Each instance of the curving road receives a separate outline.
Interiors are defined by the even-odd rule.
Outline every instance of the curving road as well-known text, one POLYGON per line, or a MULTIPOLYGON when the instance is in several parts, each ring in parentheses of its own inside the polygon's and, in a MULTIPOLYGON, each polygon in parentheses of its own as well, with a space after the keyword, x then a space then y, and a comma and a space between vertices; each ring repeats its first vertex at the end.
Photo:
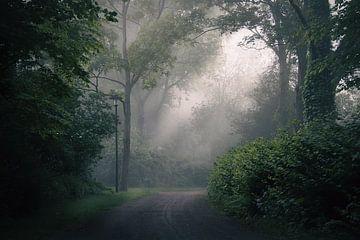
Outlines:
POLYGON ((171 192, 161 193, 157 195, 140 199, 126 204, 107 212, 105 212, 100 216, 81 228, 71 232, 65 233, 55 238, 57 240, 118 240, 255 240, 260 239, 245 230, 239 223, 232 219, 218 213, 209 207, 205 191, 192 191, 190 192, 171 192))

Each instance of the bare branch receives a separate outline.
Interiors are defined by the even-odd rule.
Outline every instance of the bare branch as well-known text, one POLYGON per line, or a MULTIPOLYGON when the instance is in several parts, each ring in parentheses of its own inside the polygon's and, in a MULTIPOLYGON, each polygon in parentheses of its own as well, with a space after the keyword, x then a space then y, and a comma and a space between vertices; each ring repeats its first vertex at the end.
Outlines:
POLYGON ((278 49, 273 45, 275 44, 271 44, 263 35, 261 35, 257 29, 247 29, 250 31, 255 35, 261 40, 270 48, 278 55, 278 49))
MULTIPOLYGON (((112 9, 113 10, 120 16, 122 17, 123 16, 123 12, 115 6, 115 4, 111 1, 113 0, 107 0, 107 1, 110 5, 110 6, 112 9)), ((140 26, 140 23, 135 21, 132 19, 127 18, 127 22, 128 21, 135 24, 140 26)), ((128 1, 125 6, 128 10, 130 2, 130 1, 128 1)))
POLYGON ((157 18, 158 20, 160 18, 162 14, 165 7, 165 0, 159 0, 159 12, 157 18))
POLYGON ((131 80, 131 84, 130 82, 131 86, 131 88, 137 83, 141 76, 142 75, 136 75, 134 74, 131 80))
POLYGON ((167 90, 168 90, 176 86, 186 78, 189 76, 189 72, 185 72, 187 73, 180 78, 174 82, 170 84, 167 84, 166 86, 167 90))
POLYGON ((289 0, 290 5, 292 6, 298 16, 299 19, 302 24, 305 28, 308 28, 308 24, 306 19, 299 6, 295 4, 293 0, 289 0))
POLYGON ((122 12, 118 9, 112 1, 113 0, 107 0, 107 1, 110 5, 110 6, 112 9, 113 10, 119 15, 122 16, 122 12))
POLYGON ((207 33, 213 31, 219 30, 221 28, 219 27, 214 27, 216 28, 209 29, 204 31, 195 37, 190 40, 193 41, 197 39, 207 33))
POLYGON ((97 85, 96 84, 90 81, 89 80, 89 84, 95 87, 96 89, 97 85))
POLYGON ((99 76, 96 78, 101 79, 108 80, 109 81, 120 84, 121 86, 125 87, 125 84, 122 82, 118 80, 102 76, 99 76))
POLYGON ((98 91, 94 89, 89 88, 85 88, 77 87, 78 90, 80 90, 88 92, 93 92, 98 93, 98 91))

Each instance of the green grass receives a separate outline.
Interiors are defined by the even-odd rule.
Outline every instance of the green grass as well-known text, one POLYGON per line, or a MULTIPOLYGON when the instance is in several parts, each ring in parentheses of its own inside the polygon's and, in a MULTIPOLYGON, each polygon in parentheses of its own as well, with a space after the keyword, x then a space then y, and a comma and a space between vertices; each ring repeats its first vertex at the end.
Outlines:
POLYGON ((129 191, 125 193, 112 193, 110 190, 97 195, 91 195, 85 198, 78 200, 68 200, 43 209, 30 217, 19 220, 8 221, 1 226, 2 239, 11 240, 25 239, 29 240, 34 239, 47 239, 47 237, 55 232, 63 231, 68 229, 75 228, 86 222, 90 219, 96 216, 99 212, 113 208, 132 200, 157 193, 157 189, 148 189, 137 188, 133 189, 129 189, 129 191))

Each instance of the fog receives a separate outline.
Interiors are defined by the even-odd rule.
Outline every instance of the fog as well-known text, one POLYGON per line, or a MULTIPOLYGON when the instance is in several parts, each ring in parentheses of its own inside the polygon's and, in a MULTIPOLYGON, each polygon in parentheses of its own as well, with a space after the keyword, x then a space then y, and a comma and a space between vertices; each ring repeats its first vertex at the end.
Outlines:
MULTIPOLYGON (((247 47, 239 45, 249 33, 246 29, 232 34, 221 35, 221 48, 218 55, 206 66, 202 66, 205 70, 202 74, 196 75, 189 80, 193 87, 187 92, 177 90, 174 98, 179 99, 179 103, 174 106, 168 108, 164 111, 158 124, 158 128, 151 142, 156 145, 160 146, 164 144, 181 131, 179 128, 183 125, 189 124, 192 118, 193 108, 204 102, 211 101, 212 95, 216 90, 223 91, 226 97, 236 99, 238 107, 245 109, 252 103, 248 95, 253 89, 259 77, 274 61, 274 54, 268 49, 261 42, 257 42, 255 46, 251 46, 247 47), (222 78, 215 80, 214 76, 222 78)), ((228 135, 233 132, 226 131, 221 134, 228 135)), ((214 113, 216 118, 220 113, 214 113)))
MULTIPOLYGON (((179 186, 206 185, 208 175, 216 159, 233 147, 243 144, 260 137, 265 138, 274 137, 279 128, 294 129, 293 121, 296 117, 296 87, 298 83, 298 58, 294 50, 289 48, 280 54, 280 44, 275 44, 272 33, 261 27, 232 29, 222 32, 216 28, 207 28, 195 33, 191 31, 168 45, 161 59, 146 59, 148 55, 154 54, 168 42, 162 42, 161 36, 175 36, 178 32, 167 35, 176 25, 172 26, 173 16, 184 16, 193 10, 186 2, 168 1, 160 11, 157 4, 142 5, 140 1, 135 1, 128 13, 127 43, 124 47, 122 26, 112 23, 104 24, 104 41, 108 48, 107 56, 116 53, 121 56, 125 47, 130 57, 130 63, 143 71, 136 83, 127 94, 122 85, 126 82, 126 70, 109 67, 105 61, 104 68, 94 68, 94 75, 102 74, 104 78, 96 79, 99 90, 106 94, 114 92, 123 96, 129 94, 131 102, 131 136, 122 135, 129 125, 124 114, 124 106, 119 105, 120 133, 119 143, 125 138, 131 139, 130 156, 122 156, 124 144, 120 144, 119 157, 129 162, 129 186, 159 186, 166 185, 179 186), (148 53, 153 47, 155 52, 148 53)), ((94 169, 94 178, 112 187, 114 175, 115 138, 104 139, 104 147, 101 158, 94 169)), ((214 19, 224 14, 217 8, 206 9, 206 17, 214 19)), ((342 105, 354 106, 351 95, 339 94, 342 105)), ((105 0, 103 5, 111 9, 121 9, 120 5, 109 5, 105 0)), ((274 24, 270 16, 269 23, 274 24)), ((134 77, 137 72, 130 72, 134 77)))
MULTIPOLYGON (((159 154, 163 158, 178 165, 190 166, 197 179, 193 180, 171 181, 173 185, 187 185, 206 184, 208 172, 216 158, 232 147, 244 141, 244 137, 239 132, 238 126, 234 127, 235 115, 239 116, 254 108, 256 104, 253 99, 252 95, 263 73, 273 65, 275 58, 273 51, 266 47, 262 41, 256 41, 250 45, 242 44, 245 38, 252 34, 247 30, 241 30, 231 34, 222 34, 218 31, 210 32, 201 37, 198 43, 191 47, 185 46, 185 50, 179 52, 174 67, 170 71, 168 81, 177 83, 175 79, 184 78, 166 93, 164 89, 164 79, 158 80, 155 86, 150 89, 145 89, 139 84, 133 95, 133 154, 133 158, 141 158, 136 160, 133 169, 147 167, 141 161, 149 161, 148 154, 144 159, 144 152, 140 154, 135 151, 143 151, 139 149, 139 144, 146 146, 148 152, 159 154), (211 46, 211 54, 207 57, 202 45, 211 46), (139 106, 137 102, 146 95, 143 106, 139 106), (143 115, 141 121, 144 127, 139 127, 138 114, 143 115), (196 62, 195 68, 191 65, 196 62), (198 56, 199 51, 203 56, 198 56), (139 114, 139 109, 144 111, 139 114)), ((112 184, 114 154, 113 139, 106 142, 106 148, 94 174, 97 179, 107 184, 112 184), (103 168, 109 168, 105 172, 103 168)), ((108 91, 118 86, 108 82, 101 82, 100 86, 108 91)), ((140 174, 155 174, 143 169, 139 172, 133 171, 133 178, 143 179, 143 176, 134 176, 140 174)), ((132 180, 134 184, 146 185, 145 180, 132 180)), ((161 180, 156 180, 149 185, 166 184, 161 180)), ((184 174, 180 171, 188 171, 182 169, 174 175, 184 174)), ((109 77, 117 77, 110 73, 109 77)), ((186 175, 182 178, 192 178, 186 175)), ((133 34, 136 35, 137 27, 133 34)))
POLYGON ((60 0, 0 0, 0 203, 2 239, 275 239, 308 239, 359 240, 360 231, 360 0, 60 0))

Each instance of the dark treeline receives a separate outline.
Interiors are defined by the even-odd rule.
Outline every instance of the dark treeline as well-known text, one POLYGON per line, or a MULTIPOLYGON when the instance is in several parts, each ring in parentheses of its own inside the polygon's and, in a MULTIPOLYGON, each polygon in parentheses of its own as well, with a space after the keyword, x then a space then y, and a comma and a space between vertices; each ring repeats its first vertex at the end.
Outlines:
POLYGON ((109 111, 110 107, 103 93, 87 93, 81 90, 89 83, 89 77, 86 67, 90 59, 100 49, 101 44, 98 38, 100 21, 107 19, 112 21, 113 15, 103 10, 92 0, 76 2, 70 1, 1 1, 0 51, 1 52, 0 73, 1 92, 0 97, 0 110, 1 114, 0 125, 1 153, 0 176, 0 198, 2 214, 23 214, 49 201, 71 197, 80 197, 89 192, 94 192, 100 189, 98 185, 89 181, 89 169, 101 152, 101 140, 114 132, 111 123, 115 119, 109 111))

